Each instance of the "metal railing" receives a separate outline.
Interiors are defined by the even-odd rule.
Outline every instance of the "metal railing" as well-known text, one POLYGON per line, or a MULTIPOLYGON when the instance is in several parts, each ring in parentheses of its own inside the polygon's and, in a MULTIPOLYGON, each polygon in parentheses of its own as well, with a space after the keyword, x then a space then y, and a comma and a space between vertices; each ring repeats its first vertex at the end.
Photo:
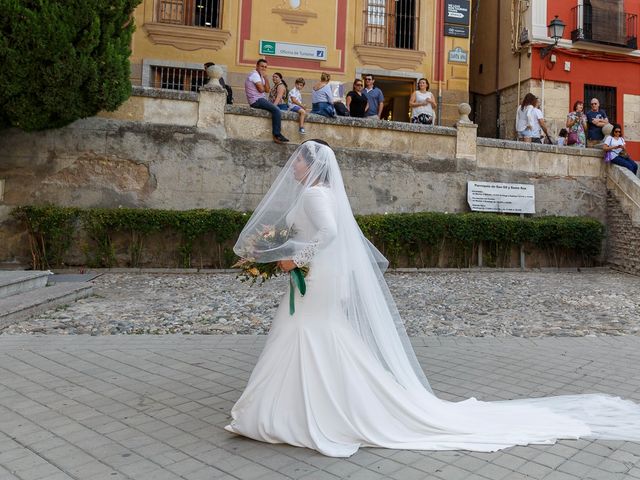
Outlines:
POLYGON ((386 0, 368 0, 367 6, 363 13, 364 35, 363 43, 367 45, 414 50, 417 49, 419 20, 418 11, 418 2, 414 0, 394 0, 390 2, 386 0))
POLYGON ((197 92, 199 88, 208 82, 208 78, 204 70, 174 67, 156 66, 151 66, 151 71, 152 87, 171 90, 176 90, 197 92))
POLYGON ((637 49, 637 15, 611 9, 607 9, 595 8, 589 4, 572 7, 573 26, 571 34, 572 41, 576 42, 583 41, 637 49))
POLYGON ((164 23, 192 26, 210 28, 221 28, 222 0, 157 0, 157 22, 164 23))

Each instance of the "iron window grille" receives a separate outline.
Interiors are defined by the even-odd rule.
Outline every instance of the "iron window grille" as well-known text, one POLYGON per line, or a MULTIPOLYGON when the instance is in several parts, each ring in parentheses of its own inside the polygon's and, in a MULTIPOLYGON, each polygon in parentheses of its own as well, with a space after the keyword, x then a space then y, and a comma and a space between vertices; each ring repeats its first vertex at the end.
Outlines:
POLYGON ((637 15, 624 12, 622 0, 584 0, 584 4, 572 8, 573 26, 571 37, 574 42, 583 41, 622 47, 637 49, 637 15))
POLYGON ((157 22, 164 23, 209 28, 221 28, 222 0, 157 0, 157 22))
POLYGON ((604 110, 610 123, 615 124, 617 119, 616 96, 616 88, 614 87, 601 86, 597 85, 587 85, 584 86, 584 92, 585 112, 590 110, 590 100, 593 98, 598 98, 600 105, 600 109, 604 110))
POLYGON ((162 89, 198 92, 199 88, 208 82, 208 78, 205 71, 200 69, 195 69, 175 67, 159 66, 151 66, 151 86, 162 89))
POLYGON ((363 12, 364 30, 364 38, 363 43, 367 45, 414 50, 417 49, 419 20, 417 0, 367 0, 366 8, 363 12))

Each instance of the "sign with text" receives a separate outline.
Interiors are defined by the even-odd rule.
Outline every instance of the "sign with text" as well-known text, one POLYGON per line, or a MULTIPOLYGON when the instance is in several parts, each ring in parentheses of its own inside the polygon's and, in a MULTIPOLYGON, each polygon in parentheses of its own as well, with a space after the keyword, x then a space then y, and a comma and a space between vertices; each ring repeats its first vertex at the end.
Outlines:
POLYGON ((444 23, 463 25, 469 25, 470 19, 470 4, 469 0, 445 0, 445 16, 444 23))
POLYGON ((445 25, 444 35, 452 37, 469 38, 469 27, 467 26, 449 25, 445 25))
POLYGON ((535 193, 533 184, 513 184, 489 182, 483 182, 469 181, 467 187, 467 201, 472 211, 511 213, 535 213, 535 193))
POLYGON ((448 52, 448 63, 462 63, 466 64, 468 60, 468 52, 457 46, 456 48, 448 52))
POLYGON ((260 55, 266 55, 290 57, 314 60, 327 60, 327 48, 322 46, 309 45, 303 44, 295 44, 283 42, 260 40, 260 55))

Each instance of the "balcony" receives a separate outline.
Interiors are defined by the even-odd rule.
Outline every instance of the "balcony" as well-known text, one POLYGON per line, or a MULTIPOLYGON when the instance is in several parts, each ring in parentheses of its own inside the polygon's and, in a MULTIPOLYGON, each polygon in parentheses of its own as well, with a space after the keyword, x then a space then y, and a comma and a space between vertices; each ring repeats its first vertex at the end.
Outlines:
POLYGON ((354 46, 357 56, 362 63, 368 65, 377 65, 385 69, 394 70, 398 69, 415 70, 421 65, 426 52, 418 50, 419 4, 416 0, 368 0, 366 8, 363 12, 363 36, 362 43, 354 46))
POLYGON ((597 8, 589 4, 572 7, 573 27, 571 34, 571 38, 574 43, 587 43, 605 45, 630 49, 634 50, 638 48, 637 43, 637 15, 624 12, 615 8, 597 8))
POLYGON ((155 10, 154 21, 145 23, 143 27, 152 43, 170 45, 182 50, 196 50, 206 48, 212 50, 218 50, 224 46, 231 37, 231 32, 221 29, 222 0, 155 0, 155 10))

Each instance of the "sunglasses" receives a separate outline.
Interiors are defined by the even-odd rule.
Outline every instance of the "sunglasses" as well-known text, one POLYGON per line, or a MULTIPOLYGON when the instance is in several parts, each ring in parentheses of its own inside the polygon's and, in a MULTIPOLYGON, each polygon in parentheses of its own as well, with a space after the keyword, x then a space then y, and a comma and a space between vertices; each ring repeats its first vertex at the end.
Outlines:
POLYGON ((613 133, 621 133, 621 130, 614 130, 613 133))
POLYGON ((363 84, 361 83, 357 83, 355 84, 356 88, 358 86, 363 86, 363 84))
POLYGON ((590 104, 592 105, 598 105, 598 103, 596 102, 592 103, 590 104))

